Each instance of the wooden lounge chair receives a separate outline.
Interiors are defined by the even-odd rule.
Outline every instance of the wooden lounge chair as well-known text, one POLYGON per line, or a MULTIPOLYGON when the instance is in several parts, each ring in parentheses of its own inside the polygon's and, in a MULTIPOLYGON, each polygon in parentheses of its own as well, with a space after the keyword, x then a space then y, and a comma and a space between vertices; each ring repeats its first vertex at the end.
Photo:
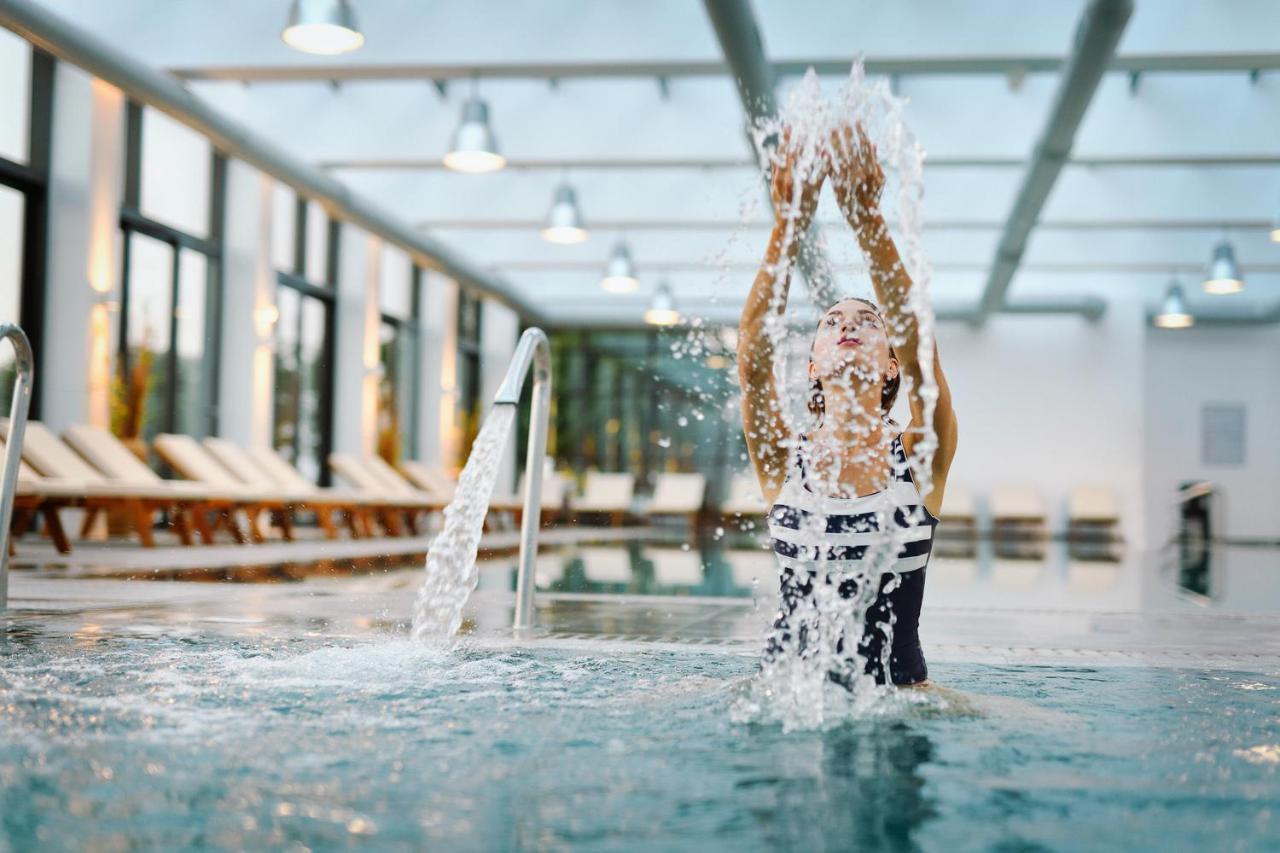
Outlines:
POLYGON ((764 517, 769 509, 762 496, 758 479, 752 471, 737 473, 731 480, 726 498, 720 507, 721 514, 727 517, 746 518, 764 517))
POLYGON ((1118 502, 1114 490, 1107 486, 1098 484, 1076 486, 1070 492, 1068 502, 1068 538, 1094 541, 1113 541, 1120 518, 1118 502))
MULTIPOLYGON (((447 503, 452 501, 456 492, 457 482, 442 469, 419 461, 409 460, 399 463, 398 472, 413 487, 437 496, 447 503)), ((492 511, 519 513, 523 507, 523 500, 519 495, 496 493, 491 498, 489 506, 492 511)))
POLYGON ((657 476, 652 497, 644 511, 651 520, 654 516, 669 515, 682 515, 686 517, 690 528, 696 528, 698 517, 703 505, 706 488, 706 478, 700 473, 662 473, 657 476))
POLYGON ((590 471, 587 475, 583 494, 570 499, 570 508, 577 516, 586 513, 606 513, 614 526, 622 525, 625 515, 629 512, 634 489, 634 476, 628 473, 607 473, 590 471))
POLYGON ((84 537, 102 512, 115 512, 118 517, 125 520, 144 546, 155 545, 153 531, 155 515, 162 512, 184 544, 192 544, 193 528, 207 543, 213 540, 213 529, 209 526, 207 514, 215 511, 226 499, 197 486, 164 480, 144 465, 109 433, 103 441, 95 434, 103 431, 87 427, 71 427, 68 432, 79 436, 101 451, 97 456, 113 461, 117 453, 125 455, 113 472, 104 471, 92 458, 71 449, 77 445, 61 440, 40 421, 29 421, 24 431, 23 459, 43 480, 44 490, 78 487, 81 491, 81 500, 66 499, 62 505, 85 508, 79 536, 84 537))
POLYGON ((937 535, 940 540, 946 539, 951 544, 957 544, 956 551, 970 554, 976 552, 978 536, 978 520, 976 500, 973 492, 961 485, 948 483, 945 489, 942 506, 938 515, 939 523, 937 535))
POLYGON ((992 535, 995 541, 997 556, 1028 557, 1034 558, 1042 555, 1048 538, 1047 513, 1044 501, 1040 494, 1033 486, 1014 486, 993 487, 990 497, 990 505, 992 521, 992 535))
POLYGON ((327 539, 337 538, 338 532, 334 519, 335 514, 341 517, 353 538, 359 538, 368 534, 370 527, 367 515, 371 510, 368 500, 348 490, 323 489, 311 483, 272 449, 264 447, 255 452, 224 438, 206 437, 202 442, 206 450, 229 471, 248 486, 259 489, 288 492, 298 496, 298 508, 311 511, 327 539))
MULTIPOLYGON (((413 488, 401 478, 387 478, 385 472, 375 463, 372 455, 359 456, 336 452, 330 454, 328 462, 332 471, 358 493, 370 499, 377 506, 377 517, 388 534, 398 536, 407 531, 416 533, 419 515, 441 509, 448 503, 437 496, 413 488)), ((395 473, 385 462, 379 459, 385 467, 395 473)))
MULTIPOLYGON (((569 482, 567 477, 558 471, 550 470, 544 470, 541 482, 541 489, 540 512, 544 524, 553 523, 563 516, 569 495, 569 482)), ((517 495, 523 498, 527 473, 523 471, 517 485, 517 495)))

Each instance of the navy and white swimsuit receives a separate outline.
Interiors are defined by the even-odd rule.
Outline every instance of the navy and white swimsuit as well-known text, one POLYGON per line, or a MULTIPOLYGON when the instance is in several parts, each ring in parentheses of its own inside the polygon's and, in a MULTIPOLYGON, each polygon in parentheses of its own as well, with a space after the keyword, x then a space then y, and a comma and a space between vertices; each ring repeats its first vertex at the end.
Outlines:
MULTIPOLYGON (((892 442, 892 478, 886 490, 850 499, 829 497, 815 492, 807 482, 804 459, 806 439, 802 437, 778 496, 769 513, 769 530, 781 573, 781 606, 765 656, 778 656, 795 643, 803 654, 813 628, 797 610, 816 606, 815 583, 834 587, 841 598, 852 599, 867 568, 863 563, 891 542, 899 544, 896 557, 881 568, 878 595, 866 614, 857 652, 864 658, 864 671, 885 683, 882 660, 886 632, 876 626, 894 616, 889 679, 895 684, 914 684, 927 679, 927 668, 918 637, 918 624, 924 589, 925 571, 931 551, 937 519, 926 509, 911 474, 899 434, 892 442)), ((832 680, 849 686, 848 673, 830 672, 832 680)), ((836 654, 844 654, 844 637, 839 637, 836 654)))

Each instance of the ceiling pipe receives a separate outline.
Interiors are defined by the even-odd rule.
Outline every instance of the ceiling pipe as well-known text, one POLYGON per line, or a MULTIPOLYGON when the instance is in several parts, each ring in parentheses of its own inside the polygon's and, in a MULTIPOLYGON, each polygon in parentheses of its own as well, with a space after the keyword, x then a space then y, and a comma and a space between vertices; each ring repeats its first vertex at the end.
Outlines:
POLYGON ((147 66, 87 32, 27 0, 0 0, 0 24, 47 52, 122 90, 127 96, 166 113, 209 138, 214 146, 224 154, 244 161, 323 204, 335 217, 350 222, 406 250, 418 263, 441 272, 509 306, 531 323, 544 322, 543 314, 518 295, 508 283, 473 264, 439 242, 420 233, 376 207, 322 171, 299 160, 215 110, 187 90, 176 78, 147 66))
MULTIPOLYGON (((1231 327, 1268 325, 1280 323, 1280 300, 1267 307, 1257 306, 1235 309, 1211 308, 1207 309, 1200 307, 1190 309, 1195 321, 1195 327, 1208 326, 1231 327)), ((1148 311, 1147 316, 1148 324, 1154 321, 1157 311, 1148 311)))
MULTIPOLYGON (((751 136, 751 126, 776 118, 778 113, 774 72, 766 57, 759 28, 748 0, 704 0, 704 4, 736 86, 747 117, 746 132, 748 142, 765 182, 767 198, 771 173, 766 164, 760 162, 760 154, 751 136)), ((837 300, 830 263, 818 244, 819 227, 815 222, 802 237, 797 260, 799 268, 814 303, 829 305, 837 300)))
POLYGON ((974 322, 981 326, 992 313, 1002 309, 1009 287, 1021 261, 1029 238, 1072 148, 1077 130, 1109 64, 1133 10, 1133 0, 1091 0, 1077 29, 1072 52, 1064 68, 1045 129, 1037 144, 999 241, 974 322))

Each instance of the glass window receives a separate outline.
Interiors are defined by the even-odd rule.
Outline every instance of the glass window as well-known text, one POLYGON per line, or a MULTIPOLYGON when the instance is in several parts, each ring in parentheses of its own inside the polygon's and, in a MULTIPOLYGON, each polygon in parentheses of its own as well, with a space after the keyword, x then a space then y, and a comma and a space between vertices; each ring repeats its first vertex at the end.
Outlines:
POLYGON ((329 305, 324 299, 304 294, 295 288, 282 285, 277 290, 277 305, 279 309, 276 338, 274 428, 273 445, 309 479, 318 483, 323 475, 326 452, 324 444, 329 375, 328 332, 327 325, 329 305))
POLYGON ((296 236, 297 196, 291 188, 281 183, 275 183, 273 187, 272 200, 272 256, 275 269, 290 272, 296 272, 296 236))
POLYGON ((145 216, 193 235, 204 237, 209 235, 212 147, 205 137, 155 109, 143 108, 142 115, 140 210, 145 216))
POLYGON ((125 356, 128 371, 121 380, 113 407, 113 426, 117 435, 127 439, 143 438, 149 440, 165 428, 169 382, 170 321, 172 308, 174 250, 170 245, 135 232, 129 235, 125 356))
MULTIPOLYGON (((24 228, 25 199, 22 193, 0 184, 0 323, 17 323, 20 318, 21 286, 24 228)), ((0 342, 0 416, 8 416, 15 373, 12 345, 0 342)))
POLYGON ((329 281, 328 263, 329 235, 329 218, 321 206, 312 201, 308 201, 306 208, 305 238, 306 242, 305 253, 305 268, 302 273, 307 280, 317 284, 329 281))
POLYGON ((0 157, 24 163, 29 159, 30 100, 32 55, 30 44, 20 37, 6 30, 0 29, 0 157))
POLYGON ((174 427, 178 433, 199 436, 207 434, 212 421, 211 396, 205 392, 213 381, 212 358, 206 358, 209 327, 206 307, 208 296, 208 264, 204 254, 184 249, 179 256, 177 303, 174 314, 176 321, 176 367, 178 379, 174 427))

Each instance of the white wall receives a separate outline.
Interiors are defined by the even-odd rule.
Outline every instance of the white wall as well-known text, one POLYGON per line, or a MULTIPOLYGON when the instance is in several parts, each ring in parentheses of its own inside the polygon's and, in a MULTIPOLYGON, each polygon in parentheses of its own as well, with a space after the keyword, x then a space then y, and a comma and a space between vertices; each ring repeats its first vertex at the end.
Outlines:
POLYGON ((1138 302, 1116 299, 1102 320, 1092 323, 1077 317, 994 316, 981 331, 959 323, 942 323, 938 333, 940 358, 952 391, 959 427, 959 443, 949 482, 971 488, 982 501, 994 485, 1027 484, 1038 488, 1048 504, 1052 530, 1065 529, 1067 495, 1075 484, 1106 483, 1116 489, 1120 502, 1124 535, 1131 544, 1141 543, 1144 534, 1143 445, 1143 308, 1138 302))
POLYGON ((366 233, 353 226, 344 225, 340 230, 339 267, 337 273, 335 362, 334 371, 333 449, 337 452, 352 453, 372 452, 374 441, 373 420, 376 413, 376 376, 369 376, 376 363, 376 323, 373 332, 374 359, 371 365, 367 363, 367 316, 370 310, 377 312, 376 284, 377 247, 366 233), (370 410, 366 391, 371 379, 374 390, 373 406, 370 410))
MULTIPOLYGON (((481 397, 482 405, 487 413, 507 371, 519 334, 519 316, 509 308, 491 299, 485 299, 482 303, 481 336, 481 397)), ((515 427, 497 477, 495 488, 497 493, 509 493, 514 490, 515 478, 516 443, 514 439, 516 432, 515 427)))
POLYGON ((441 423, 441 407, 444 400, 444 381, 442 376, 446 360, 451 366, 455 360, 445 352, 446 343, 453 339, 449 331, 456 324, 455 283, 435 271, 424 271, 420 309, 420 339, 421 343, 419 372, 421 384, 418 417, 419 433, 418 437, 419 459, 431 465, 442 465, 446 461, 442 441, 446 432, 441 423))
POLYGON ((1167 540, 1174 528, 1173 492, 1181 481, 1204 478, 1218 486, 1216 521, 1218 536, 1280 538, 1280 328, 1272 327, 1198 327, 1179 331, 1149 329, 1146 334, 1147 356, 1145 375, 1146 488, 1149 511, 1149 540, 1156 545, 1167 540), (1246 408, 1244 466, 1203 465, 1202 457, 1201 412, 1204 404, 1243 404, 1246 408))

